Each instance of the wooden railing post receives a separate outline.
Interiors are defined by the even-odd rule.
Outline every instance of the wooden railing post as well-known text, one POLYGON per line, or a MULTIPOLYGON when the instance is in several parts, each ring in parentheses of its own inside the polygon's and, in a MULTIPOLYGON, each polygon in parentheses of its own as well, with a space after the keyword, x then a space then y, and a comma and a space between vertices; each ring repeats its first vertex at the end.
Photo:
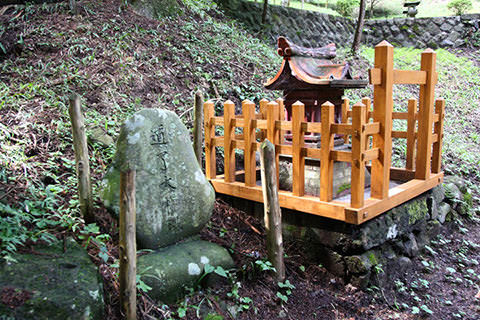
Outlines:
POLYGON ((407 134, 406 157, 406 170, 413 170, 414 159, 415 145, 416 122, 415 117, 417 109, 417 99, 408 99, 408 106, 407 129, 407 134))
MULTIPOLYGON (((266 99, 264 98, 259 101, 259 109, 261 116, 262 114, 262 119, 267 119, 267 104, 270 102, 266 99)), ((261 142, 262 141, 267 137, 267 135, 266 130, 261 130, 261 132, 259 136, 261 142)))
POLYGON ((435 69, 436 63, 436 55, 434 51, 430 49, 426 49, 421 56, 421 70, 426 72, 426 84, 420 86, 419 101, 418 124, 417 147, 415 174, 415 178, 424 180, 429 178, 431 169, 432 136, 433 109, 434 97, 434 91, 436 79, 436 73, 435 69))
POLYGON ((292 189, 293 195, 298 196, 303 196, 305 189, 305 159, 303 151, 304 143, 304 133, 301 124, 304 120, 304 116, 305 112, 304 104, 297 100, 292 106, 292 155, 293 177, 293 184, 292 189))
POLYGON ((215 147, 212 140, 215 136, 215 125, 213 124, 214 108, 214 102, 210 100, 204 103, 204 121, 205 143, 205 160, 206 166, 205 170, 207 179, 216 179, 216 162, 215 147))
POLYGON ((225 173, 224 178, 225 182, 235 182, 235 150, 233 147, 232 141, 235 136, 235 127, 232 126, 232 121, 235 117, 235 106, 233 102, 228 99, 224 104, 224 171, 225 173))
POLYGON ((364 203, 365 177, 365 168, 364 153, 366 149, 366 135, 364 130, 366 122, 366 113, 367 107, 362 103, 358 103, 353 106, 352 125, 353 132, 352 137, 352 156, 351 179, 351 206, 354 208, 359 208, 363 207, 364 203))
POLYGON ((135 170, 128 169, 120 174, 120 202, 119 206, 120 210, 119 215, 119 258, 120 262, 119 269, 120 301, 126 320, 132 320, 136 319, 136 228, 136 219, 135 178, 136 174, 135 170))
POLYGON ((379 159, 372 160, 371 179, 371 197, 381 199, 388 198, 392 147, 392 140, 391 136, 392 128, 393 96, 393 46, 384 40, 375 47, 375 58, 374 67, 381 70, 381 83, 374 86, 374 100, 373 121, 380 123, 380 133, 373 135, 373 148, 379 148, 379 159))
POLYGON ((367 97, 363 97, 365 98, 362 98, 362 104, 365 105, 365 119, 366 123, 369 123, 370 121, 370 116, 369 116, 371 109, 371 99, 367 97))
MULTIPOLYGON (((278 120, 283 121, 285 121, 285 112, 284 99, 280 98, 277 98, 276 101, 279 106, 279 109, 278 120)), ((284 140, 285 134, 286 132, 283 130, 280 130, 280 138, 279 142, 281 145, 284 140)), ((278 165, 277 168, 278 170, 278 165)))
POLYGON ((242 109, 244 121, 243 135, 244 137, 244 157, 245 179, 245 186, 256 186, 256 162, 255 153, 256 151, 252 143, 256 142, 255 133, 255 128, 253 125, 253 121, 251 121, 255 119, 255 104, 247 99, 242 102, 242 109))
MULTIPOLYGON (((342 118, 341 120, 343 124, 348 124, 348 112, 350 108, 350 101, 348 98, 344 98, 343 100, 342 107, 342 118)), ((346 145, 349 141, 349 135, 345 134, 344 135, 344 142, 346 145)))
MULTIPOLYGON (((279 114, 280 108, 277 102, 271 101, 266 106, 267 131, 267 139, 272 142, 274 146, 279 145, 280 141, 280 131, 276 129, 275 125, 277 120, 279 119, 279 114)), ((277 181, 279 181, 279 154, 275 152, 275 158, 277 181)))
POLYGON ((438 120, 435 124, 434 128, 434 132, 437 136, 437 141, 433 144, 432 165, 432 173, 440 173, 441 169, 441 158, 443 138, 443 130, 445 103, 445 99, 438 99, 435 103, 435 112, 438 116, 438 120))
POLYGON ((333 151, 334 145, 334 136, 331 131, 331 126, 334 122, 334 105, 327 101, 321 107, 321 148, 320 171, 320 201, 331 201, 333 196, 333 166, 334 162, 331 156, 331 151, 333 151))

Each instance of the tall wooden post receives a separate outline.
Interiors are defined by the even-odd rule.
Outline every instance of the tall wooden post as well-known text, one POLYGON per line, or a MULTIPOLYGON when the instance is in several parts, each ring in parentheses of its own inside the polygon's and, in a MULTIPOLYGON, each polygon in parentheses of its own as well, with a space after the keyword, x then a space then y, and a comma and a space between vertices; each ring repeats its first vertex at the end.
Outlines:
POLYGON ((122 308, 127 320, 136 320, 136 227, 135 223, 136 215, 135 186, 135 170, 128 169, 124 172, 121 172, 120 179, 120 208, 119 231, 119 248, 120 268, 119 272, 120 288, 120 300, 122 308))
POLYGON ((255 142, 255 128, 253 125, 253 121, 251 121, 255 119, 255 104, 248 100, 242 101, 242 107, 244 122, 243 134, 244 136, 244 157, 245 179, 245 186, 256 186, 256 162, 255 153, 256 151, 253 144, 255 142))
POLYGON ((232 142, 235 136, 235 127, 232 126, 232 121, 235 117, 235 106, 233 102, 228 99, 224 104, 224 168, 225 174, 224 178, 225 182, 235 182, 235 150, 233 146, 232 142))
POLYGON ((276 272, 276 280, 280 282, 284 282, 285 276, 284 253, 282 233, 282 218, 278 195, 278 182, 276 174, 277 170, 276 166, 275 147, 267 138, 261 145, 260 149, 261 155, 261 171, 262 187, 264 203, 264 218, 267 237, 267 251, 269 260, 275 268, 276 272))
POLYGON ((352 125, 353 130, 352 139, 352 156, 351 181, 351 206, 354 208, 359 208, 363 207, 364 203, 365 175, 365 168, 364 153, 366 149, 366 136, 364 128, 366 121, 366 111, 367 107, 362 103, 358 103, 353 106, 352 125))
POLYGON ((334 122, 334 111, 335 106, 328 101, 321 105, 321 148, 320 171, 320 201, 331 201, 333 197, 333 172, 334 162, 331 156, 331 151, 333 151, 334 145, 334 135, 331 131, 331 127, 334 122))
POLYGON ((438 116, 438 120, 435 124, 434 131, 437 136, 437 141, 433 144, 432 165, 432 173, 440 173, 441 169, 441 158, 443 139, 443 130, 445 103, 445 99, 438 99, 435 103, 435 112, 438 116))
POLYGON ((421 56, 421 70, 426 72, 426 84, 420 86, 419 101, 418 124, 417 147, 416 159, 415 178, 424 180, 429 178, 431 170, 432 135, 434 92, 436 77, 436 73, 435 69, 436 63, 436 55, 434 51, 430 49, 426 49, 421 56))
POLYGON ((205 160, 206 166, 205 170, 207 179, 216 179, 216 163, 215 146, 212 139, 215 137, 215 127, 213 123, 212 117, 214 116, 214 105, 213 101, 209 100, 204 105, 204 120, 205 142, 205 160))
POLYGON ((305 159, 303 151, 304 143, 304 132, 302 129, 301 123, 304 121, 304 117, 305 111, 304 104, 297 100, 292 106, 292 149, 293 183, 292 189, 293 195, 298 196, 303 196, 305 191, 305 159))
POLYGON ((388 198, 392 147, 392 140, 391 136, 392 128, 393 96, 393 46, 386 41, 383 41, 375 47, 375 58, 374 67, 381 70, 381 83, 374 86, 374 100, 373 121, 380 123, 380 133, 373 135, 373 148, 379 148, 379 159, 372 160, 371 179, 371 197, 381 199, 388 198))
POLYGON ((93 200, 91 187, 90 172, 88 148, 87 140, 85 130, 84 117, 81 108, 80 98, 77 94, 73 94, 69 99, 69 113, 72 125, 73 143, 75 155, 79 197, 80 211, 86 223, 92 223, 95 221, 93 211, 93 200))
POLYGON ((196 158, 201 167, 202 165, 202 142, 203 138, 202 134, 203 114, 203 93, 199 90, 195 93, 194 100, 194 116, 193 139, 193 146, 196 158))

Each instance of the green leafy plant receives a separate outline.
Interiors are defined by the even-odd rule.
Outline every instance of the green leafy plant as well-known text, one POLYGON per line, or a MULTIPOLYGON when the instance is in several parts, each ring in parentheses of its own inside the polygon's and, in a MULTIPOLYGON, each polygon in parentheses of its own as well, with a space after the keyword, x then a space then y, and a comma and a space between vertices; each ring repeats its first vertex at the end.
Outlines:
POLYGON ((470 0, 453 0, 448 3, 447 8, 455 13, 455 15, 461 15, 465 13, 473 8, 472 1, 470 0))
POLYGON ((292 294, 292 290, 296 288, 295 287, 288 279, 284 282, 279 282, 277 283, 279 287, 281 290, 276 293, 276 295, 280 300, 283 304, 284 303, 288 302, 288 297, 292 294))
POLYGON ((255 263, 261 271, 275 271, 275 269, 270 261, 266 260, 256 260, 255 263))
POLYGON ((342 16, 347 17, 352 17, 355 7, 357 7, 359 3, 358 0, 338 0, 336 6, 336 11, 338 11, 342 16))

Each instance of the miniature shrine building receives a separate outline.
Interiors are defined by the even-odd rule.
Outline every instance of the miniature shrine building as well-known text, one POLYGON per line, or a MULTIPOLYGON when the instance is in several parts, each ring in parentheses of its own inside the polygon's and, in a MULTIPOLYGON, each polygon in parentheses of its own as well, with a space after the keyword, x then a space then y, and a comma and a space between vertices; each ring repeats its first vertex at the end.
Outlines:
MULTIPOLYGON (((335 64, 331 60, 336 57, 336 46, 332 43, 326 46, 318 48, 306 48, 294 44, 284 37, 279 37, 277 53, 284 58, 280 69, 274 78, 268 80, 265 84, 265 88, 272 90, 283 90, 283 95, 285 107, 285 120, 292 120, 292 104, 300 100, 305 106, 305 120, 311 122, 321 122, 321 105, 327 101, 335 105, 334 123, 341 123, 342 114, 341 109, 345 89, 366 88, 368 81, 353 77, 348 63, 335 64)), ((309 142, 319 142, 320 135, 306 134, 305 139, 309 142)), ((287 139, 291 137, 287 133, 287 139)))

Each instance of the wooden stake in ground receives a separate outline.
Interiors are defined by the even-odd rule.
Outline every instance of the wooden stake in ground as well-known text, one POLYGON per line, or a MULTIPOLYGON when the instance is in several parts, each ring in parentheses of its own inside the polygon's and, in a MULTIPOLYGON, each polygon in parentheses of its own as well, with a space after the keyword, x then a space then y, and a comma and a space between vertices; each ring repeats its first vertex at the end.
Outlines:
POLYGON ((77 176, 78 180, 79 202, 82 215, 86 223, 94 223, 93 206, 93 201, 91 187, 88 148, 85 131, 84 118, 81 109, 80 99, 78 95, 74 94, 69 98, 69 113, 72 125, 73 140, 75 155, 77 176))
POLYGON ((276 280, 280 282, 284 282, 285 276, 284 253, 282 234, 281 212, 278 195, 276 166, 275 147, 267 138, 260 146, 261 158, 261 175, 264 205, 264 216, 267 235, 267 246, 268 258, 272 263, 276 270, 276 280))
POLYGON ((136 213, 135 190, 135 171, 129 169, 125 172, 121 172, 120 181, 120 204, 119 239, 119 248, 120 268, 119 272, 120 286, 120 300, 123 311, 127 320, 136 320, 136 227, 135 223, 136 213))
POLYGON ((193 139, 193 146, 196 158, 202 168, 202 151, 203 147, 202 143, 203 137, 202 133, 203 121, 203 93, 199 90, 195 93, 194 102, 194 116, 193 139))

